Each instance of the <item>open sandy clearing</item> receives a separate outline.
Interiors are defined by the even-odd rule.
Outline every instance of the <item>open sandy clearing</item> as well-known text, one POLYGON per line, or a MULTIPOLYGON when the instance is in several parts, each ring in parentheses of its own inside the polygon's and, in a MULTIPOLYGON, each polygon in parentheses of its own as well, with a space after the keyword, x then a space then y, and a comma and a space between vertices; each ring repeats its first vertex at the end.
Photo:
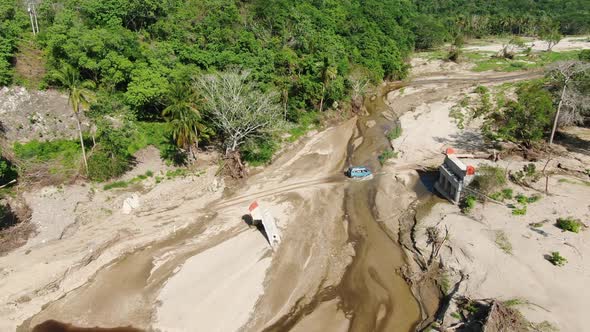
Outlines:
POLYGON ((262 284, 271 261, 271 250, 262 235, 256 229, 243 233, 231 239, 188 259, 182 266, 166 283, 158 296, 157 301, 161 303, 157 310, 156 322, 153 326, 163 331, 184 331, 191 326, 208 331, 235 331, 247 322, 250 312, 263 290, 262 284), (225 299, 233 299, 230 306, 225 299))
MULTIPOLYGON (((556 52, 565 51, 586 49, 590 49, 590 36, 573 36, 571 37, 567 37, 562 39, 558 44, 554 46, 552 50, 556 52)), ((502 49, 502 45, 498 43, 498 44, 479 45, 467 46, 464 49, 468 51, 477 51, 494 52, 498 52, 502 49)), ((524 44, 528 47, 530 47, 535 51, 543 51, 547 50, 547 42, 540 40, 534 40, 524 44)))

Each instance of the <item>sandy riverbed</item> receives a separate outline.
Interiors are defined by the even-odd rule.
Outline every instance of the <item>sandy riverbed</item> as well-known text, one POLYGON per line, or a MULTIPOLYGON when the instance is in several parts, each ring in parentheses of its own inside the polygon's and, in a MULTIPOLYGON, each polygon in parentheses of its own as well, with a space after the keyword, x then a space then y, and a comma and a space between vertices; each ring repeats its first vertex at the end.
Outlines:
MULTIPOLYGON (((461 286, 458 294, 474 298, 497 298, 504 301, 518 299, 522 304, 517 307, 532 323, 546 321, 564 331, 581 331, 585 329, 585 304, 590 293, 585 285, 590 278, 590 233, 586 230, 579 234, 564 232, 554 226, 557 218, 570 216, 581 220, 587 224, 590 219, 590 187, 584 181, 574 177, 556 174, 549 179, 550 196, 543 195, 540 201, 529 204, 526 216, 514 216, 508 206, 489 203, 478 207, 468 215, 463 215, 457 206, 452 205, 443 200, 438 200, 429 213, 418 221, 416 232, 418 247, 428 253, 430 248, 426 241, 426 228, 433 226, 443 229, 448 226, 450 238, 441 255, 441 259, 450 279, 456 281, 459 271, 463 271, 470 277, 461 286), (558 251, 569 260, 565 267, 555 267, 543 257, 553 251, 558 251), (498 236, 506 236, 512 252, 508 253, 499 246, 498 236), (535 228, 529 225, 540 222, 544 225, 535 228)), ((439 165, 443 158, 442 151, 449 146, 467 152, 477 151, 484 143, 473 127, 459 129, 449 114, 453 101, 420 105, 414 112, 405 114, 400 119, 403 135, 392 143, 400 153, 399 160, 392 162, 392 170, 408 164, 419 164, 430 167, 439 165)), ((582 171, 585 165, 590 165, 590 156, 581 152, 569 151, 550 164, 549 169, 555 171, 558 163, 582 171)), ((514 191, 529 196, 544 191, 544 180, 534 184, 537 191, 509 184, 514 191)), ((527 162, 515 159, 502 161, 498 165, 517 171, 527 162)), ((480 165, 482 160, 466 160, 467 164, 480 165)), ((536 163, 539 170, 545 165, 542 160, 536 163)), ((447 315, 448 323, 452 323, 453 318, 447 315)), ((408 175, 416 177, 411 170, 408 175)))

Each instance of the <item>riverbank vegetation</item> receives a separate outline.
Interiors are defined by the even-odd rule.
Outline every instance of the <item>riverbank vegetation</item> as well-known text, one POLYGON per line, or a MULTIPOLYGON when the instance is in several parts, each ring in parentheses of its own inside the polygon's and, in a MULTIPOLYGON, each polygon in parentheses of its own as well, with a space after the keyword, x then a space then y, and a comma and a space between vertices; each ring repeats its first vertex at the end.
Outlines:
MULTIPOLYGON (((582 56, 575 60, 559 61, 546 67, 544 77, 517 83, 509 83, 489 88, 477 87, 451 108, 449 115, 456 123, 459 129, 464 129, 466 125, 475 121, 485 138, 499 148, 509 148, 536 153, 546 149, 552 145, 555 134, 560 128, 571 126, 587 126, 590 122, 590 109, 588 99, 590 92, 590 63, 584 61, 582 56)), ((531 169, 525 169, 511 175, 511 180, 519 184, 538 181, 541 175, 531 163, 531 169)))

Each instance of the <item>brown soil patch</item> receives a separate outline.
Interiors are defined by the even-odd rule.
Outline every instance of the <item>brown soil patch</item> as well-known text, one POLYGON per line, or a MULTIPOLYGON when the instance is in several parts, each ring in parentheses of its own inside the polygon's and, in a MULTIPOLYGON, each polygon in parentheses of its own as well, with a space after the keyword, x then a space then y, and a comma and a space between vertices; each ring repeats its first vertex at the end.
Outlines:
POLYGON ((21 200, 10 199, 9 203, 0 202, 7 207, 7 215, 4 220, 0 220, 0 256, 2 256, 14 249, 26 244, 29 237, 35 234, 35 224, 30 223, 31 211, 21 200))
POLYGON ((25 221, 18 224, 7 229, 0 231, 0 257, 6 254, 12 250, 17 248, 25 244, 30 236, 32 236, 35 232, 35 227, 31 222, 25 221))

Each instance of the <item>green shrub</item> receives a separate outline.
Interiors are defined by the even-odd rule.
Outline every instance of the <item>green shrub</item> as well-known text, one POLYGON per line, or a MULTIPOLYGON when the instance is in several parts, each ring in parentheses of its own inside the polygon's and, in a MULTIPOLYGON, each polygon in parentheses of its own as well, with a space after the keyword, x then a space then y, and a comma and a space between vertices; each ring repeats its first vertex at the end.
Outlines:
POLYGON ((88 159, 88 175, 91 180, 102 182, 112 178, 117 177, 123 174, 130 168, 131 154, 129 151, 130 142, 133 140, 135 131, 132 124, 126 122, 121 128, 116 128, 110 123, 105 121, 98 124, 97 143, 88 159))
POLYGON ((383 165, 387 162, 386 161, 392 158, 397 158, 398 153, 393 151, 389 149, 388 149, 386 150, 385 150, 380 154, 378 158, 381 165, 383 165))
POLYGON ((75 156, 81 156, 81 151, 79 141, 75 140, 58 140, 42 142, 37 140, 33 140, 24 144, 18 142, 14 144, 14 151, 17 158, 27 160, 47 161, 75 156))
POLYGON ((169 135, 170 130, 169 123, 153 122, 137 122, 131 129, 134 133, 130 139, 127 148, 128 154, 133 154, 137 151, 151 145, 159 149, 164 157, 166 155, 162 153, 175 145, 171 141, 169 135))
POLYGON ((465 120, 465 116, 460 105, 455 105, 453 106, 452 106, 449 112, 449 116, 453 119, 454 119, 457 125, 457 128, 462 129, 464 129, 465 125, 464 124, 465 120))
POLYGON ((439 280, 440 288, 443 293, 443 294, 448 295, 451 289, 451 283, 449 279, 449 274, 445 272, 444 272, 439 275, 439 280))
POLYGON ((489 197, 495 200, 501 201, 508 200, 513 198, 513 190, 510 188, 506 188, 502 190, 501 191, 490 194, 489 197))
POLYGON ((486 136, 494 140, 506 140, 518 143, 522 143, 525 147, 530 148, 537 142, 542 140, 550 127, 555 111, 552 96, 547 90, 542 81, 533 81, 533 82, 521 85, 517 90, 518 100, 512 100, 508 101, 503 105, 502 109, 498 109, 487 118, 483 129, 486 134, 486 136))
POLYGON ((503 168, 488 165, 484 165, 479 168, 477 174, 472 183, 473 186, 485 194, 489 194, 498 188, 503 186, 506 184, 506 180, 505 173, 503 168))
POLYGON ((124 188, 128 187, 128 183, 125 181, 117 181, 103 186, 103 190, 108 190, 116 188, 124 188))
POLYGON ((587 50, 582 50, 578 55, 579 60, 582 61, 586 62, 590 62, 590 49, 585 49, 587 50))
POLYGON ((462 201, 460 205, 460 207, 463 213, 468 213, 475 207, 477 200, 477 198, 476 197, 472 195, 467 195, 462 201))
POLYGON ((293 112, 290 117, 290 119, 298 123, 290 129, 289 132, 290 136, 288 140, 292 143, 320 124, 320 120, 319 113, 314 111, 308 112, 302 111, 304 112, 293 112))
POLYGON ((557 266, 563 266, 567 263, 567 259, 564 257, 558 252, 551 252, 551 253, 546 259, 554 265, 557 266))
POLYGON ((489 92, 489 89, 487 87, 480 85, 478 86, 477 86, 474 92, 478 94, 485 94, 489 92))
POLYGON ((542 175, 538 172, 537 172, 535 164, 530 163, 528 164, 523 166, 523 169, 518 171, 513 174, 510 175, 511 180, 516 183, 521 183, 530 180, 530 181, 535 182, 539 180, 541 176, 542 175))
POLYGON ((534 203, 540 200, 541 199, 541 195, 537 194, 533 194, 533 195, 528 197, 527 200, 528 203, 534 203))
POLYGON ((491 101, 490 93, 486 87, 480 86, 480 87, 484 89, 476 89, 476 90, 480 95, 481 99, 480 100, 480 105, 477 106, 473 114, 473 118, 477 118, 483 115, 487 115, 488 114, 492 111, 493 107, 493 105, 491 101))
POLYGON ((516 201, 521 204, 526 204, 528 202, 528 198, 524 195, 520 193, 515 196, 516 201))
POLYGON ((520 216, 521 215, 526 215, 527 211, 527 207, 525 206, 524 206, 520 208, 514 208, 512 211, 512 215, 520 216))
POLYGON ((536 165, 532 163, 530 163, 528 164, 523 166, 523 170, 525 173, 527 177, 533 177, 537 175, 536 165))
POLYGON ((386 135, 389 141, 392 141, 400 137, 402 133, 402 129, 400 125, 399 124, 397 125, 389 131, 388 131, 386 135))
POLYGON ((567 217, 569 218, 558 218, 557 221, 556 226, 564 231, 568 231, 576 233, 580 233, 579 232, 582 226, 582 223, 578 220, 571 217, 567 217))
POLYGON ((488 196, 492 199, 499 201, 503 201, 504 199, 503 194, 502 196, 502 192, 496 192, 491 194, 488 196))
POLYGON ((242 156, 244 161, 248 162, 252 166, 257 166, 264 165, 270 163, 274 154, 278 150, 279 146, 276 140, 271 137, 260 137, 255 139, 248 141, 241 149, 242 156))
MULTIPOLYGON (((41 170, 44 176, 56 176, 55 180, 62 181, 78 174, 82 163, 82 156, 79 140, 57 140, 41 142, 36 140, 33 140, 26 143, 14 143, 14 152, 17 160, 21 161, 21 168, 24 175, 30 170, 41 170)), ((90 142, 86 142, 89 147, 90 142)))
POLYGON ((172 170, 168 170, 166 173, 166 177, 169 179, 173 178, 178 177, 186 176, 188 172, 187 170, 182 168, 177 168, 179 169, 172 170))
POLYGON ((103 182, 115 177, 123 175, 129 168, 129 158, 125 155, 116 155, 99 149, 94 151, 88 159, 88 177, 94 181, 103 182))
POLYGON ((475 301, 470 301, 462 308, 464 309, 470 313, 473 314, 477 313, 479 311, 478 306, 475 301))
POLYGON ((153 177, 154 174, 153 171, 149 170, 147 171, 146 171, 145 175, 148 177, 153 177))

